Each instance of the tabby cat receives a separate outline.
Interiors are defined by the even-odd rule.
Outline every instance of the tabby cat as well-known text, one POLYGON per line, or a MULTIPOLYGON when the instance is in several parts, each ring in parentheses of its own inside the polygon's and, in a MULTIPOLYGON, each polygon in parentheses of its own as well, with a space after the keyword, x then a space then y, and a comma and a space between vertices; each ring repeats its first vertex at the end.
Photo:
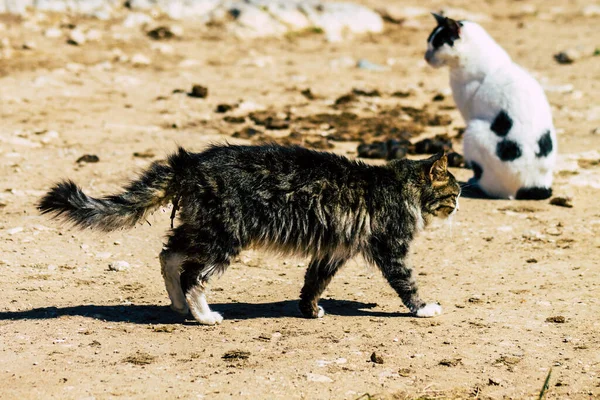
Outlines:
POLYGON ((89 197, 70 180, 55 185, 39 202, 39 211, 62 217, 80 227, 109 231, 136 225, 151 211, 170 202, 179 213, 179 223, 170 233, 160 258, 164 280, 174 310, 185 315, 190 311, 195 319, 202 324, 222 323, 222 316, 210 309, 205 296, 205 289, 210 277, 224 273, 234 256, 247 247, 260 247, 312 257, 300 296, 299 308, 304 317, 315 318, 325 315, 317 301, 336 272, 353 256, 360 255, 378 266, 389 283, 412 313, 419 317, 431 317, 441 313, 441 307, 436 303, 426 304, 418 295, 416 282, 406 261, 410 244, 417 233, 427 225, 434 216, 446 218, 458 209, 459 185, 447 168, 447 157, 442 153, 425 160, 394 160, 384 166, 372 166, 330 153, 318 152, 299 147, 284 147, 276 145, 248 146, 221 145, 211 147, 200 153, 191 153, 181 148, 166 161, 155 162, 121 193, 100 198, 89 197))

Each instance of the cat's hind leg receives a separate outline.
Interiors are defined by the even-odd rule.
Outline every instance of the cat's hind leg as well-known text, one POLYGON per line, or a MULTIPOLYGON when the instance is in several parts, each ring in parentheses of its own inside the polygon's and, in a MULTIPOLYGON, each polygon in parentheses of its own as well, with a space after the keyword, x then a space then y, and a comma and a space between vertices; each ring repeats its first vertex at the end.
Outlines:
POLYGON ((344 263, 346 259, 341 260, 337 259, 320 259, 314 258, 310 263, 305 275, 305 282, 300 295, 299 309, 304 317, 309 318, 320 318, 324 316, 325 311, 322 307, 318 305, 318 300, 335 274, 344 263))
POLYGON ((181 286, 182 290, 185 294, 185 298, 190 311, 193 316, 200 324, 209 325, 221 324, 223 318, 220 313, 211 310, 206 299, 206 290, 209 276, 218 269, 222 271, 226 270, 227 265, 207 266, 203 264, 191 261, 188 261, 183 264, 183 268, 181 276, 181 286))
POLYGON ((171 301, 171 309, 182 315, 188 315, 189 310, 184 293, 181 286, 180 279, 181 270, 185 257, 182 253, 173 252, 166 249, 161 252, 159 256, 161 267, 161 271, 169 297, 171 301))

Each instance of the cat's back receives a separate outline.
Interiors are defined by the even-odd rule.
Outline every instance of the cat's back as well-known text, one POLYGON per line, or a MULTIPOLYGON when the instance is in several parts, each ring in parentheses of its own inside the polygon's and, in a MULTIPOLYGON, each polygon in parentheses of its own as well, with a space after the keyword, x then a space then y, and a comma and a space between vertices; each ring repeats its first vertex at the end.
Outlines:
POLYGON ((493 121, 501 110, 509 114, 516 124, 522 125, 524 129, 531 129, 535 130, 542 127, 549 128, 552 122, 551 110, 543 88, 529 72, 512 60, 487 73, 483 79, 477 84, 472 96, 465 105, 463 114, 467 120, 475 119, 489 121, 493 121))
POLYGON ((274 144, 266 144, 257 146, 235 145, 221 145, 213 146, 203 152, 194 155, 201 166, 200 170, 207 172, 214 176, 219 176, 230 181, 234 181, 242 179, 253 181, 260 180, 266 184, 269 180, 274 182, 313 181, 320 181, 329 180, 339 182, 370 180, 376 178, 383 179, 388 172, 384 167, 369 166, 360 161, 351 160, 343 156, 332 153, 312 150, 297 146, 285 146, 274 144))

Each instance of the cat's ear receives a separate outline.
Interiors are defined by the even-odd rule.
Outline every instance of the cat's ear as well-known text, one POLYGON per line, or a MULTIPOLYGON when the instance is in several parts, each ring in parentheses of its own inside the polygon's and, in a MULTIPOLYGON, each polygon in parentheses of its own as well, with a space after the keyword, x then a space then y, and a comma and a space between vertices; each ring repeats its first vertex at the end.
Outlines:
POLYGON ((440 152, 429 159, 432 161, 429 170, 429 176, 432 182, 446 181, 448 178, 448 173, 447 169, 448 165, 448 160, 447 156, 444 152, 440 152))
POLYGON ((446 22, 446 17, 442 16, 443 15, 437 14, 432 12, 433 17, 435 18, 438 25, 439 26, 444 26, 446 22))
POLYGON ((438 25, 439 26, 448 28, 455 36, 459 37, 462 25, 460 22, 450 18, 435 13, 431 13, 434 17, 435 18, 438 25))

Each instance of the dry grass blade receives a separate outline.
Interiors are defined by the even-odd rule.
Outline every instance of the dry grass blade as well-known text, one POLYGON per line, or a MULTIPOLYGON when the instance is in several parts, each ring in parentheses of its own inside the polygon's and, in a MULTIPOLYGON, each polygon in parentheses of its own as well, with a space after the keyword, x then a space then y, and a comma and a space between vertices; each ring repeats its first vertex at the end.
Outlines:
POLYGON ((541 390, 539 395, 538 400, 542 400, 546 392, 549 388, 549 384, 552 370, 551 367, 546 378, 543 386, 541 390))

